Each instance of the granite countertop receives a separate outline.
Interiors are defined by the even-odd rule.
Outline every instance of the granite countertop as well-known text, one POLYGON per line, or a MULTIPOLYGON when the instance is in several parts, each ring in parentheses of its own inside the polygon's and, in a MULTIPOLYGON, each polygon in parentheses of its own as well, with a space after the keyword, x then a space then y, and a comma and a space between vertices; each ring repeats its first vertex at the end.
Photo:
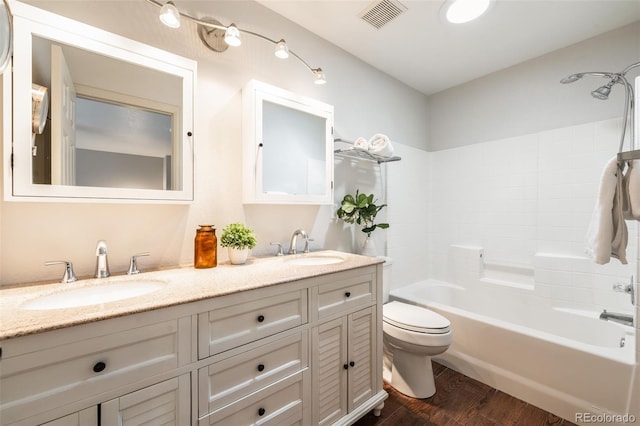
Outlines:
POLYGON ((9 286, 0 289, 0 340, 142 312, 201 300, 326 274, 382 263, 383 259, 327 250, 305 254, 277 257, 249 258, 245 265, 234 265, 223 263, 214 268, 206 269, 197 269, 190 267, 142 273, 134 276, 114 276, 104 279, 91 279, 81 280, 71 283, 39 283, 9 286), (133 280, 159 280, 167 283, 163 288, 141 296, 87 306, 42 310, 30 310, 22 308, 22 304, 33 299, 79 288, 133 280), (294 265, 289 260, 307 256, 341 257, 345 260, 339 263, 319 265, 294 265))

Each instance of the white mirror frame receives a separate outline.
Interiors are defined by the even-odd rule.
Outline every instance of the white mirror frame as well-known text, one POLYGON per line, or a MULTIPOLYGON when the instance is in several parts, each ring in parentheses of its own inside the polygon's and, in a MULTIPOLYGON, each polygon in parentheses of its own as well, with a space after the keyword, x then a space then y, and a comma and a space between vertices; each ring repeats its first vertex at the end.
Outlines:
POLYGON ((243 204, 301 204, 316 205, 333 204, 333 142, 334 106, 255 80, 251 80, 242 90, 243 107, 243 204), (304 194, 266 193, 263 189, 263 182, 262 178, 263 170, 263 158, 261 149, 263 122, 263 104, 266 101, 325 119, 325 174, 324 183, 325 193, 321 195, 304 194))
POLYGON ((138 42, 16 1, 13 8, 14 28, 13 86, 8 81, 9 72, 4 74, 3 83, 4 183, 4 200, 11 201, 93 202, 97 201, 114 202, 138 202, 185 203, 193 200, 193 160, 194 96, 197 62, 138 42), (182 105, 180 130, 182 183, 182 190, 161 190, 32 184, 31 125, 31 105, 32 63, 31 52, 33 35, 54 40, 100 54, 173 75, 182 79, 182 105), (13 139, 5 137, 12 132, 13 139), (9 102, 13 94, 13 105, 9 102))

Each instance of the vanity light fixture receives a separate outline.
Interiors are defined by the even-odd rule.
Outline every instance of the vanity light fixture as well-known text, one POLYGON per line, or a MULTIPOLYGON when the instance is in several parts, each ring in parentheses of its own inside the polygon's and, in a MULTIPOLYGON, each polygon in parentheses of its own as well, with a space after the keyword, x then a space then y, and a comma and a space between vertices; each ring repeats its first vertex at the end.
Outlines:
POLYGON ((441 14, 448 22, 457 24, 469 22, 478 18, 486 12, 492 4, 494 0, 446 0, 441 9, 441 14))
POLYGON ((180 18, 184 18, 197 24, 200 38, 207 47, 216 52, 225 52, 229 46, 236 47, 241 45, 241 34, 247 34, 262 39, 275 45, 274 55, 281 59, 286 59, 290 56, 294 57, 304 65, 314 76, 314 84, 326 84, 326 76, 321 68, 313 68, 303 59, 297 54, 289 49, 284 39, 277 41, 258 33, 239 28, 233 23, 227 26, 222 24, 216 20, 211 18, 204 18, 200 19, 179 11, 172 1, 167 1, 164 4, 157 0, 145 0, 148 2, 160 7, 160 21, 171 28, 178 28, 180 25, 180 18))

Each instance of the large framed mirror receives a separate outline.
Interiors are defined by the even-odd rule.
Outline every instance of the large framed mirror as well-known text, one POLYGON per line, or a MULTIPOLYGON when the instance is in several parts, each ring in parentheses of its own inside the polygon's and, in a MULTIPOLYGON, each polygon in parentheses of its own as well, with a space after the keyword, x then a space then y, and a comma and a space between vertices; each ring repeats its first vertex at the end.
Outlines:
POLYGON ((193 199, 193 98, 196 69, 196 62, 18 2, 13 10, 14 48, 12 93, 13 134, 11 188, 5 188, 5 199, 16 201, 28 199, 77 201, 102 199, 177 202, 187 202, 193 199))
POLYGON ((334 110, 333 106, 253 79, 243 90, 243 155, 244 171, 243 192, 245 204, 333 204, 333 126, 334 110))

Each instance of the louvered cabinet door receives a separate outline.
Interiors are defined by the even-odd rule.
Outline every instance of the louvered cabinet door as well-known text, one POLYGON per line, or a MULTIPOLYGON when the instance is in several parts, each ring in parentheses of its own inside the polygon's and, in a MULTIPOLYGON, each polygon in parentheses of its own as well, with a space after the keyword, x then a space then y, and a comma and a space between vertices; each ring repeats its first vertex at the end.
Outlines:
POLYGON ((347 317, 343 317, 324 323, 312 329, 312 397, 313 401, 312 410, 313 424, 328 425, 339 419, 347 413, 347 372, 345 366, 347 366, 347 317))
POLYGON ((178 426, 189 425, 191 421, 190 411, 191 407, 190 396, 191 386, 189 373, 179 376, 120 397, 102 404, 100 416, 102 426, 127 426, 150 425, 173 425, 178 426))
POLYGON ((312 329, 312 357, 313 411, 314 424, 329 425, 355 409, 376 394, 375 377, 375 367, 378 361, 376 355, 376 311, 374 306, 350 314, 322 324, 312 329))
POLYGON ((377 363, 375 347, 376 347, 376 315, 375 307, 370 307, 359 311, 349 315, 348 322, 348 357, 349 361, 348 376, 348 411, 350 412, 376 394, 375 377, 375 367, 377 363))

